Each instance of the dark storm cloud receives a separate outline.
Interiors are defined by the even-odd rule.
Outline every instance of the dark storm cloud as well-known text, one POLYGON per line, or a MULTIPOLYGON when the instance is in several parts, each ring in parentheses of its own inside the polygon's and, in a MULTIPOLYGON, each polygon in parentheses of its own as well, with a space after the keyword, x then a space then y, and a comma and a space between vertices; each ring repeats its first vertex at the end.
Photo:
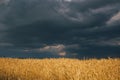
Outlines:
MULTIPOLYGON (((71 4, 55 0, 6 0, 5 2, 3 1, 0 2, 0 48, 3 49, 11 49, 20 52, 20 51, 24 53, 41 53, 42 57, 44 54, 47 55, 50 53, 49 56, 52 56, 56 54, 62 56, 85 56, 95 56, 99 55, 104 56, 120 56, 118 53, 120 52, 120 27, 119 29, 120 23, 120 8, 119 10, 120 4, 120 0, 74 0, 79 2, 79 4, 73 3, 71 4), (80 15, 76 15, 77 12, 80 15)), ((5 50, 1 50, 0 54, 2 52, 7 53, 3 51, 5 50)))
POLYGON ((87 27, 93 26, 93 27, 97 25, 101 25, 105 23, 108 19, 109 20, 110 17, 114 15, 113 14, 117 13, 119 10, 120 4, 119 6, 120 2, 120 1, 116 0, 116 1, 111 0, 111 1, 95 0, 88 0, 90 1, 84 0, 74 0, 73 3, 70 3, 70 1, 65 0, 65 2, 60 1, 60 4, 59 4, 61 8, 56 8, 58 9, 58 13, 59 12, 65 16, 66 17, 72 20, 79 21, 81 24, 86 25, 90 25, 87 27))

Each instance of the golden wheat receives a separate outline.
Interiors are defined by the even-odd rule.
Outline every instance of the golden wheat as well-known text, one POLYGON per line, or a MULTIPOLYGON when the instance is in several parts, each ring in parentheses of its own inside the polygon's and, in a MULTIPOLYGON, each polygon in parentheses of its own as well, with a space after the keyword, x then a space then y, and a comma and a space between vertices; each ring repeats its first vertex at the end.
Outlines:
POLYGON ((99 59, 101 60, 95 59, 84 60, 72 59, 67 59, 63 58, 57 59, 20 59, 4 58, 0 58, 0 80, 120 80, 120 60, 119 58, 113 59, 99 59))

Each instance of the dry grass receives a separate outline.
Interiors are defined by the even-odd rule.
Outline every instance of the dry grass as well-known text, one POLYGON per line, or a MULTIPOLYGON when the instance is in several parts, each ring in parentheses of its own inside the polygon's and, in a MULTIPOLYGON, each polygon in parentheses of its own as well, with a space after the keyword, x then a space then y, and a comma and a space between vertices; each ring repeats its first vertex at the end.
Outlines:
POLYGON ((20 59, 4 58, 0 58, 0 80, 120 80, 120 60, 119 58, 115 59, 99 59, 101 60, 93 59, 86 60, 68 59, 61 58, 59 59, 20 59))

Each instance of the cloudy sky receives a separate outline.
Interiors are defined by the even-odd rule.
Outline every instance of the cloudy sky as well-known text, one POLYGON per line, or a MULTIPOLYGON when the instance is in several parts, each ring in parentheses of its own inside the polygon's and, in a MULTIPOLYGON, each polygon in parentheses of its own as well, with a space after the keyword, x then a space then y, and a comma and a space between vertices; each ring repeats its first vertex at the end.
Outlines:
POLYGON ((18 57, 22 58, 29 57, 37 58, 56 57, 65 57, 78 58, 89 57, 87 58, 95 57, 99 58, 110 57, 120 57, 120 0, 0 0, 0 57, 18 57))

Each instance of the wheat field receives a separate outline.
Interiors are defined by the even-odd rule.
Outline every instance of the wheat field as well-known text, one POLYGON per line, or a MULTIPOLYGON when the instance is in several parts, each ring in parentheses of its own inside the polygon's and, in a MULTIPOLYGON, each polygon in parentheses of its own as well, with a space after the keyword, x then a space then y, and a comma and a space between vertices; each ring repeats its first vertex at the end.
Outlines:
POLYGON ((120 60, 119 58, 111 59, 113 58, 105 59, 90 59, 86 60, 70 59, 65 58, 51 59, 20 59, 4 58, 0 58, 0 80, 120 80, 120 60))

